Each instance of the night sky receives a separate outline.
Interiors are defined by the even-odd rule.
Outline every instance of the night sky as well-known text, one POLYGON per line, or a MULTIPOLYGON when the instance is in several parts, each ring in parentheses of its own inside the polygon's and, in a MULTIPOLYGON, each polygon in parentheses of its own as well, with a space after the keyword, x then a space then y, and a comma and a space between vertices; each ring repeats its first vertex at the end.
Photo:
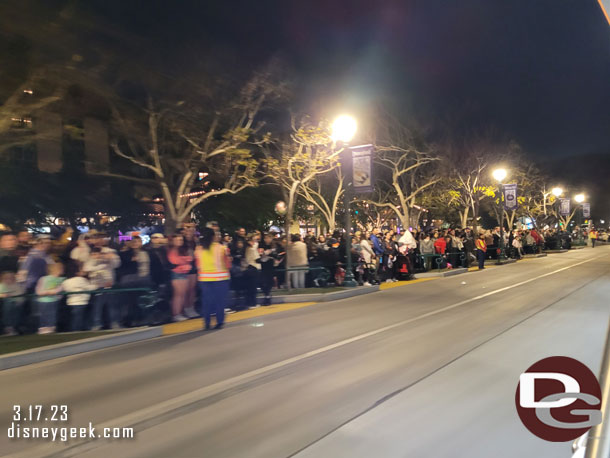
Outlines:
POLYGON ((135 56, 151 56, 165 68, 159 70, 178 77, 193 55, 203 60, 220 57, 232 63, 234 71, 246 76, 253 68, 272 57, 281 58, 295 78, 295 108, 330 115, 345 109, 360 115, 379 103, 404 116, 413 117, 426 126, 456 116, 462 124, 471 128, 494 126, 517 140, 529 156, 552 167, 566 181, 590 181, 592 187, 605 188, 610 159, 610 29, 596 0, 389 0, 229 1, 177 1, 91 0, 86 2, 46 1, 47 11, 68 5, 101 20, 96 24, 138 39, 125 45, 135 56), (568 176, 577 162, 578 178, 568 176))
POLYGON ((364 109, 371 104, 380 102, 395 105, 393 109, 432 123, 449 115, 462 117, 476 124, 492 124, 513 135, 529 153, 548 157, 592 153, 610 153, 610 30, 596 0, 524 0, 328 1, 313 0, 306 2, 287 1, 159 2, 99 2, 96 8, 115 24, 143 37, 147 37, 172 55, 200 50, 202 54, 221 48, 243 63, 243 71, 267 58, 279 56, 293 68, 298 80, 297 102, 304 106, 325 103, 364 109))

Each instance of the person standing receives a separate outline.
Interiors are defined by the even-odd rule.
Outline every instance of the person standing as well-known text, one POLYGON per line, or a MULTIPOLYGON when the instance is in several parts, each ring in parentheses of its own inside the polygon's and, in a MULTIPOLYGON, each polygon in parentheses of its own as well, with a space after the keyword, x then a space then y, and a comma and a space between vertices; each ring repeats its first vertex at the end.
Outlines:
POLYGON ((360 244, 360 255, 362 259, 363 265, 363 276, 362 278, 364 286, 371 286, 370 279, 371 273, 375 271, 375 265, 373 261, 376 256, 374 250, 367 239, 367 236, 364 232, 361 236, 359 246, 360 244))
POLYGON ((229 247, 232 264, 230 272, 231 282, 231 287, 235 292, 235 303, 232 307, 237 311, 245 309, 246 282, 245 277, 245 271, 243 267, 244 263, 246 246, 246 232, 244 228, 240 228, 236 231, 229 247))
POLYGON ((197 283, 197 270, 194 258, 194 252, 198 242, 196 234, 196 227, 195 223, 190 222, 183 224, 182 234, 184 237, 184 241, 189 251, 192 260, 191 269, 187 276, 187 285, 183 313, 188 318, 193 318, 197 316, 194 305, 196 301, 197 283))
POLYGON ((304 242, 301 241, 301 236, 298 234, 292 234, 292 243, 289 244, 287 248, 287 268, 288 274, 287 279, 287 283, 292 285, 295 288, 305 288, 305 276, 308 265, 307 251, 307 247, 304 242))
POLYGON ((446 249, 447 244, 446 239, 444 236, 439 236, 434 242, 434 246, 436 254, 442 255, 444 256, 446 249))
POLYGON ((15 273, 10 271, 0 272, 0 309, 2 321, 0 325, 0 334, 4 332, 9 335, 17 335, 16 329, 21 315, 21 308, 24 301, 22 296, 24 291, 22 284, 18 283, 16 277, 15 273))
MULTIPOLYGON (((54 263, 49 254, 52 245, 49 236, 40 236, 37 240, 35 247, 29 252, 22 265, 18 274, 18 281, 22 283, 26 294, 30 295, 35 293, 35 289, 39 279, 46 275, 48 266, 54 263)), ((20 333, 25 333, 36 332, 38 328, 38 323, 34 323, 35 313, 35 301, 27 297, 20 310, 21 314, 19 320, 18 328, 20 333)))
POLYGON ((189 304, 186 302, 189 296, 188 290, 189 286, 189 277, 192 267, 194 259, 188 246, 182 234, 176 234, 170 238, 170 246, 168 254, 168 260, 171 266, 171 277, 173 294, 172 299, 172 311, 173 321, 178 322, 194 317, 187 309, 189 304))
POLYGON ((231 260, 226 247, 218 242, 216 234, 214 230, 210 228, 205 228, 202 233, 201 241, 201 245, 197 247, 195 255, 198 271, 198 281, 201 292, 202 311, 206 330, 210 329, 211 323, 211 315, 215 312, 216 320, 216 324, 215 329, 220 329, 224 326, 225 309, 227 302, 229 292, 231 260))
POLYGON ((456 268, 460 262, 460 257, 462 253, 463 247, 463 243, 460 234, 454 229, 450 229, 448 233, 450 239, 450 243, 448 244, 447 249, 449 253, 449 261, 453 268, 456 268))
MULTIPOLYGON (((107 246, 108 242, 108 234, 98 233, 91 238, 93 246, 90 249, 88 260, 83 263, 83 270, 88 274, 89 278, 95 289, 109 289, 113 287, 115 283, 116 276, 115 271, 119 268, 121 261, 117 251, 107 246)), ((111 328, 118 328, 120 319, 119 312, 119 308, 116 295, 102 292, 93 296, 91 303, 92 308, 89 318, 93 319, 87 324, 96 329, 104 324, 111 328)))
POLYGON ((430 233, 423 234, 423 232, 420 236, 420 242, 419 247, 420 253, 424 258, 424 265, 426 271, 430 271, 432 266, 432 260, 435 254, 435 250, 434 241, 430 237, 430 233))
POLYGON ((65 279, 63 276, 64 269, 63 264, 59 263, 51 264, 48 268, 49 274, 40 278, 37 284, 36 289, 39 318, 39 323, 38 334, 44 334, 56 331, 58 307, 62 297, 57 294, 62 290, 62 284, 65 279))
MULTIPOLYGON (((84 331, 86 326, 85 319, 85 315, 87 307, 91 298, 91 294, 69 294, 66 298, 67 305, 70 311, 70 331, 84 331)), ((62 290, 68 293, 91 291, 94 287, 88 280, 84 271, 80 270, 71 274, 67 280, 63 281, 62 286, 62 290)))
POLYGON ((246 300, 246 308, 253 309, 258 306, 257 301, 257 289, 259 281, 259 274, 261 269, 260 256, 258 248, 259 244, 257 235, 251 235, 247 237, 245 255, 244 261, 245 265, 244 274, 245 278, 246 300))
MULTIPOLYGON (((120 253, 120 267, 118 271, 120 274, 120 281, 119 283, 121 288, 148 288, 151 286, 150 267, 150 257, 148 252, 142 249, 142 241, 140 237, 136 235, 128 243, 128 248, 120 253)), ((127 311, 125 319, 125 327, 131 327, 139 318, 139 314, 138 302, 139 298, 143 293, 140 291, 131 291, 121 295, 126 304, 125 304, 127 311)))
POLYGON ((471 258, 474 254, 476 248, 475 245, 475 240, 472 232, 470 228, 466 228, 464 232, 464 238, 463 242, 465 259, 465 267, 470 267, 471 262, 471 258))
POLYGON ((594 229, 592 229, 589 233, 589 240, 590 238, 592 248, 595 248, 596 240, 597 242, 598 235, 597 231, 594 229))
POLYGON ((475 243, 476 247, 478 264, 479 270, 483 270, 486 256, 487 246, 485 239, 485 234, 479 234, 479 236, 475 243))
POLYGON ((512 238, 511 245, 514 250, 514 254, 516 259, 521 259, 523 256, 523 251, 522 234, 518 231, 513 231, 512 234, 512 238))
POLYGON ((374 228, 370 236, 370 241, 372 250, 374 254, 372 262, 376 264, 376 269, 377 271, 375 277, 380 276, 383 265, 383 261, 384 249, 383 244, 381 240, 382 235, 380 230, 378 228, 374 228))
POLYGON ((11 272, 15 275, 18 270, 19 258, 19 254, 17 250, 17 238, 14 234, 8 233, 0 236, 0 272, 11 272))
POLYGON ((276 249, 273 243, 273 236, 267 232, 258 248, 259 254, 260 256, 259 261, 261 265, 261 287, 264 297, 262 306, 267 306, 271 305, 271 291, 273 284, 274 270, 274 266, 276 254, 276 249))
POLYGON ((415 251, 417 248, 417 243, 414 237, 408 228, 405 228, 404 231, 398 240, 398 251, 402 253, 405 257, 407 272, 402 272, 402 277, 405 278, 410 279, 414 278, 413 274, 415 251))

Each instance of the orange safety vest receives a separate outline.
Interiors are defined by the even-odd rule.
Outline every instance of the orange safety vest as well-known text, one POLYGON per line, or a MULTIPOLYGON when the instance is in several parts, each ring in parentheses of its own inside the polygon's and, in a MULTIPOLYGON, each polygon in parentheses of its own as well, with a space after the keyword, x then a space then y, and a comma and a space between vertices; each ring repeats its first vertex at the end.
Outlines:
POLYGON ((198 280, 205 282, 230 280, 230 271, 229 273, 230 260, 227 254, 227 248, 219 243, 212 243, 209 249, 199 248, 196 254, 198 267, 198 280))
POLYGON ((484 252, 486 252, 487 248, 485 241, 480 239, 475 240, 476 248, 484 252))

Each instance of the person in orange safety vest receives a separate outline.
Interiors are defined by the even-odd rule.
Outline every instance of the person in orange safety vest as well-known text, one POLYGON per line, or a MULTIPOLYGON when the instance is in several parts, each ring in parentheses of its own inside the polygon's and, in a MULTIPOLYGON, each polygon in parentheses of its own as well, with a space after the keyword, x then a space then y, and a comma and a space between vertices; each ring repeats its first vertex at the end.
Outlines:
POLYGON ((485 241, 484 234, 480 233, 477 240, 475 241, 477 257, 479 270, 485 269, 484 265, 486 256, 487 246, 485 241))

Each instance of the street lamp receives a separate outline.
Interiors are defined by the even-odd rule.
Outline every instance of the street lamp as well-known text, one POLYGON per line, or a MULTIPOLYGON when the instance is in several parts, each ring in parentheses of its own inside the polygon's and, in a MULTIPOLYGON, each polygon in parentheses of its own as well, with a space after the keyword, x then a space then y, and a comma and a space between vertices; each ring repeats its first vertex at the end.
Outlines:
POLYGON ((493 171, 492 175, 495 180, 498 181, 500 190, 501 196, 499 200, 500 220, 500 233, 499 248, 498 259, 497 264, 501 264, 503 260, 506 260, 505 252, 504 233, 503 224, 504 226, 504 210, 502 200, 504 193, 504 187, 503 180, 507 177, 508 173, 506 169, 502 168, 498 168, 493 171))
POLYGON ((580 203, 584 202, 585 198, 585 195, 581 193, 582 194, 577 194, 574 198, 575 201, 580 204, 580 203))
POLYGON ((563 193, 563 189, 560 187, 554 187, 552 190, 552 194, 557 198, 561 196, 563 193))
POLYGON ((332 131, 331 138, 336 142, 341 142, 347 144, 352 140, 357 130, 357 122, 355 118, 351 116, 347 115, 342 115, 337 117, 334 121, 332 125, 332 131))
POLYGON ((344 199, 345 221, 344 219, 346 241, 345 239, 346 253, 346 270, 343 285, 349 287, 356 287, 357 283, 354 277, 352 269, 351 242, 351 221, 350 204, 353 197, 352 168, 352 159, 350 155, 349 143, 353 138, 357 130, 357 122, 354 117, 347 115, 340 115, 333 121, 331 137, 333 141, 342 143, 344 157, 343 162, 344 174, 347 178, 345 184, 344 199))
POLYGON ((500 168, 499 169, 495 169, 492 174, 495 180, 499 182, 500 184, 506 178, 507 174, 507 173, 506 169, 500 168))

